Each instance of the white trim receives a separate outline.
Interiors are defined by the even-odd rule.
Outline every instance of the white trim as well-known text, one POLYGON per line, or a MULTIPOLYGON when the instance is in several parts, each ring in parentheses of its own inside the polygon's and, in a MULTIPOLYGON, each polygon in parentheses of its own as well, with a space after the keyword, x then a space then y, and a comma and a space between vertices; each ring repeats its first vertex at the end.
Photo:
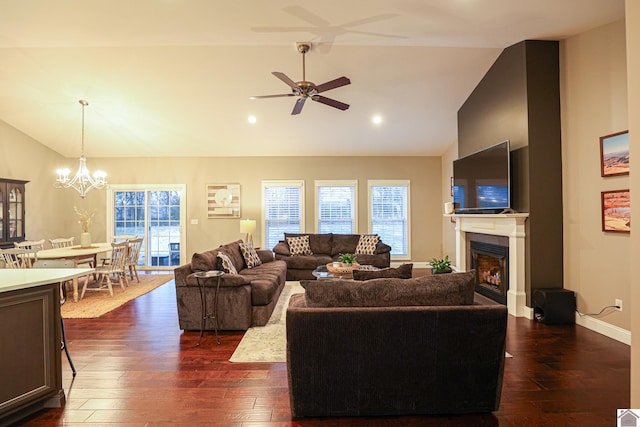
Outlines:
POLYGON ((625 344, 631 345, 631 331, 626 330, 598 319, 588 316, 583 317, 576 313, 576 324, 584 327, 598 333, 625 344))
POLYGON ((358 180, 316 180, 314 183, 314 227, 315 233, 319 233, 319 208, 320 208, 318 196, 318 187, 348 187, 353 188, 353 192, 352 209, 353 213, 352 224, 352 234, 358 234, 358 180))

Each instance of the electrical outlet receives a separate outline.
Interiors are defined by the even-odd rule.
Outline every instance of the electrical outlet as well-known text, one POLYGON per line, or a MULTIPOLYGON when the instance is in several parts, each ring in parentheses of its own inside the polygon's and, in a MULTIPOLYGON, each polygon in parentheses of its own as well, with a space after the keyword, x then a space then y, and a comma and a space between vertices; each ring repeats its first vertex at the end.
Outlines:
POLYGON ((621 311, 623 306, 622 301, 621 299, 615 299, 615 306, 617 306, 616 310, 621 311))

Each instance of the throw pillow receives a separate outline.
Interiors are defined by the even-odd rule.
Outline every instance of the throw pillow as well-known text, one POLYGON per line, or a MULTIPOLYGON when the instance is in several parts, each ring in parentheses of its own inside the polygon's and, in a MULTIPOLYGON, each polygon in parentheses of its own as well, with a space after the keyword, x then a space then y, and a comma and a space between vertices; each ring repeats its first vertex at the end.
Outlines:
POLYGON ((387 268, 379 270, 353 270, 353 280, 366 280, 378 278, 389 278, 410 279, 412 276, 412 268, 413 264, 412 263, 408 264, 403 264, 396 268, 387 268))
POLYGON ((246 264, 249 269, 257 266, 263 264, 252 244, 243 242, 244 243, 240 243, 240 249, 246 264))
POLYGON ((218 252, 217 256, 221 261, 222 266, 222 270, 228 273, 233 274, 237 274, 237 271, 231 260, 228 255, 222 252, 218 252))
POLYGON ((379 235, 361 235, 358 242, 355 252, 357 254, 367 254, 371 255, 375 254, 376 248, 379 241, 379 235))
POLYGON ((290 251, 292 256, 299 255, 314 255, 310 248, 309 243, 309 235, 303 235, 305 236, 290 237, 286 237, 287 244, 289 245, 290 251))

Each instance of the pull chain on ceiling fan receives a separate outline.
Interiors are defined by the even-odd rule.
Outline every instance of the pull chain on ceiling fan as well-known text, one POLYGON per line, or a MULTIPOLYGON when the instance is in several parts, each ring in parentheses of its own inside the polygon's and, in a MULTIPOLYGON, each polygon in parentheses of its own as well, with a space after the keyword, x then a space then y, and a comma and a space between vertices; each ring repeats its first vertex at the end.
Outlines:
POLYGON ((297 43, 297 49, 302 55, 302 60, 303 70, 302 81, 295 82, 282 72, 272 72, 272 74, 292 88, 292 93, 286 94, 255 96, 251 96, 250 99, 274 98, 279 97, 298 97, 291 114, 296 115, 300 113, 304 105, 307 98, 344 111, 348 109, 349 105, 339 101, 319 95, 320 93, 343 86, 347 85, 351 83, 348 78, 343 76, 325 83, 318 85, 306 80, 306 71, 305 56, 311 47, 311 43, 297 43))

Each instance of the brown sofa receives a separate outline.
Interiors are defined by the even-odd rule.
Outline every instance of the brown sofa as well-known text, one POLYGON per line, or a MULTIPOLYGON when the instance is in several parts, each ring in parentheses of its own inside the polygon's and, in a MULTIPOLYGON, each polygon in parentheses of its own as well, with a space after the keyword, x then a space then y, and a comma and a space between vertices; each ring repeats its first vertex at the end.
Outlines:
MULTIPOLYGON (((339 234, 327 233, 323 234, 303 233, 297 234, 285 233, 285 240, 280 241, 273 249, 276 260, 284 260, 287 265, 287 280, 297 280, 314 279, 312 272, 316 267, 338 260, 339 254, 350 253, 355 253, 361 234, 339 234), (309 244, 312 255, 292 255, 286 240, 289 237, 305 236, 309 235, 309 244)), ((357 254, 357 263, 372 265, 381 268, 389 267, 391 247, 379 240, 374 254, 357 254)))
POLYGON ((499 409, 504 367, 507 308, 473 292, 475 271, 406 279, 374 279, 362 282, 342 280, 320 281, 301 281, 307 293, 292 296, 286 318, 287 344, 287 365, 292 415, 296 417, 404 415, 411 414, 455 414, 490 412, 499 409))
MULTIPOLYGON (((220 250, 228 255, 239 274, 226 273, 222 276, 219 293, 218 316, 220 330, 245 330, 252 326, 264 326, 269 319, 284 286, 286 277, 286 262, 274 260, 273 253, 268 250, 256 250, 262 264, 248 268, 240 249, 241 240, 221 246, 216 249, 193 255, 191 263, 179 267, 174 270, 176 287, 177 304, 180 328, 184 330, 199 330, 201 326, 201 308, 200 295, 196 279, 192 274, 199 271, 222 270, 221 262, 217 255, 220 250)), ((209 287, 206 293, 209 310, 213 313, 214 291, 217 278, 209 278, 204 285, 209 287)), ((214 325, 213 320, 207 319, 204 329, 213 330, 214 325)))

